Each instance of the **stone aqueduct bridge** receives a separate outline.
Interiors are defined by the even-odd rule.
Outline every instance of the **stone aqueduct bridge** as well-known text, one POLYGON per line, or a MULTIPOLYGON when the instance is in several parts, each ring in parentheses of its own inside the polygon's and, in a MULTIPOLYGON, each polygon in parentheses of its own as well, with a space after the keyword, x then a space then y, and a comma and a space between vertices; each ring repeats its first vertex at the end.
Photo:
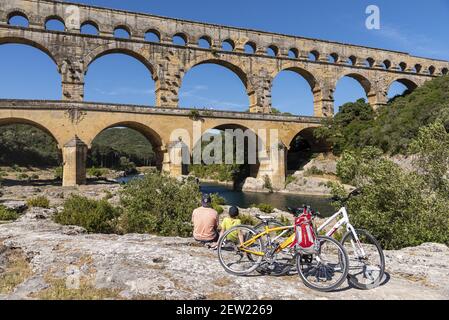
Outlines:
MULTIPOLYGON (((448 73, 449 62, 417 57, 405 53, 238 28, 182 20, 49 0, 8 0, 0 2, 0 44, 15 43, 30 45, 43 51, 55 62, 61 75, 62 98, 60 102, 7 100, 0 101, 0 124, 29 123, 39 127, 53 136, 63 150, 64 164, 64 186, 85 183, 85 154, 94 137, 104 129, 119 125, 132 127, 146 135, 159 151, 160 165, 174 175, 180 174, 180 168, 170 158, 170 148, 177 148, 170 136, 172 128, 184 128, 190 132, 193 123, 188 110, 178 109, 178 94, 184 75, 195 66, 208 63, 217 64, 229 69, 240 78, 248 93, 250 113, 210 112, 201 118, 203 131, 220 126, 233 126, 256 129, 279 129, 282 144, 288 146, 297 134, 319 125, 319 117, 334 116, 333 95, 338 79, 348 76, 358 81, 364 89, 373 109, 386 103, 388 89, 393 82, 399 81, 412 90, 428 80, 448 73), (84 103, 84 77, 91 63, 109 53, 123 53, 138 59, 148 68, 156 84, 156 108, 147 108, 84 103), (271 114, 271 86, 276 75, 285 70, 296 72, 307 80, 314 95, 314 118, 277 116, 271 114), (45 25, 51 19, 60 20, 66 28, 63 32, 46 30, 45 25), (18 27, 8 24, 15 15, 28 19, 29 27, 18 27), (81 27, 88 24, 99 30, 97 35, 81 34, 81 27), (116 29, 124 29, 130 34, 129 39, 114 38, 116 29), (144 40, 147 32, 157 35, 160 41, 152 42, 144 40), (173 36, 184 38, 185 45, 173 44, 173 36), (209 42, 209 48, 203 48, 198 45, 200 39, 209 42), (224 41, 232 46, 231 52, 221 48, 224 41), (245 50, 246 44, 254 50, 251 54, 245 50), (275 56, 267 54, 269 48, 275 56)), ((269 164, 260 168, 259 173, 269 174, 278 185, 285 179, 284 167, 274 171, 269 164)), ((270 141, 265 141, 268 153, 276 149, 270 141)))

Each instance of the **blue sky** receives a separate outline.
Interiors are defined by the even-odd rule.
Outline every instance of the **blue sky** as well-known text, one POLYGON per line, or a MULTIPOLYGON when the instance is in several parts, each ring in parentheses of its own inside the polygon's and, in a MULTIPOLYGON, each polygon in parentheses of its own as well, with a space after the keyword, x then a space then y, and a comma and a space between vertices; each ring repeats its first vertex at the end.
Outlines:
MULTIPOLYGON (((354 0, 313 2, 309 1, 287 0, 282 2, 247 0, 228 0, 224 2, 205 0, 186 1, 176 0, 86 0, 74 1, 82 3, 207 22, 276 32, 410 52, 415 55, 449 60, 449 0, 410 1, 402 0, 389 1, 385 0, 377 1, 354 0), (379 5, 381 12, 381 30, 369 30, 365 28, 365 8, 371 4, 379 5)), ((1 45, 0 50, 0 98, 58 99, 61 95, 60 77, 53 62, 44 54, 35 49, 20 45, 1 45)), ((154 105, 154 84, 146 68, 132 58, 120 55, 109 55, 98 60, 91 65, 86 76, 85 100, 92 101, 154 105)), ((203 65, 190 70, 184 79, 180 94, 181 107, 207 107, 240 111, 248 109, 248 98, 239 79, 227 69, 213 65, 203 65)), ((284 72, 275 79, 273 90, 273 106, 285 112, 306 115, 313 114, 312 95, 306 81, 294 73, 284 72)), ((335 94, 336 106, 365 96, 364 91, 355 80, 343 78, 339 83, 335 94)), ((394 85, 389 95, 400 93, 404 88, 400 85, 394 85)))

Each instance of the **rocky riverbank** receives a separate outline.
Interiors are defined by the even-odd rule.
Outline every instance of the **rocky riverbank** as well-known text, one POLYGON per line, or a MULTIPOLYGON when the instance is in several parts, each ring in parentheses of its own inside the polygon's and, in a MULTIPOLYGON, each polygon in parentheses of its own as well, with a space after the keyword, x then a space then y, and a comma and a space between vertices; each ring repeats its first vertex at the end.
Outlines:
POLYGON ((386 251, 387 276, 382 287, 368 291, 362 291, 343 286, 338 292, 320 293, 306 288, 296 276, 278 278, 262 276, 248 277, 234 277, 227 274, 220 265, 215 252, 207 249, 188 239, 131 234, 123 236, 111 235, 87 234, 82 228, 56 225, 50 218, 56 209, 43 209, 33 208, 26 211, 17 221, 0 225, 0 299, 210 299, 319 299, 449 299, 449 249, 446 245, 429 244, 397 251, 386 251))

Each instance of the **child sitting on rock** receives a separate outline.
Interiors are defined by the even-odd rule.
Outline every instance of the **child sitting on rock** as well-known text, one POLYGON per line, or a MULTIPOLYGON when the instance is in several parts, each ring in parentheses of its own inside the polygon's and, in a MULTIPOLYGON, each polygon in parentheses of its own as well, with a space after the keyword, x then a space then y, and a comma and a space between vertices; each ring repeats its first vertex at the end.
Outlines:
MULTIPOLYGON (((242 224, 240 219, 238 218, 239 216, 239 211, 238 207, 234 206, 229 209, 229 217, 224 218, 220 226, 220 239, 223 237, 224 233, 234 227, 242 224)), ((231 233, 227 236, 226 240, 231 241, 237 243, 242 242, 241 237, 238 233, 238 231, 236 231, 231 233)), ((217 249, 218 245, 218 243, 214 243, 210 248, 217 249)))

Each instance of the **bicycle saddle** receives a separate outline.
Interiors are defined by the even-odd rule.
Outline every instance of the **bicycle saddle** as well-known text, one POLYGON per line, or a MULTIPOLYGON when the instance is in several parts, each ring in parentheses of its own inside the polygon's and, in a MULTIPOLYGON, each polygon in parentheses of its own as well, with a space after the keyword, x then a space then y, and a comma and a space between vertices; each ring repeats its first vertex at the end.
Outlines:
POLYGON ((275 217, 271 216, 260 215, 256 215, 256 218, 263 221, 268 221, 275 220, 275 217))

